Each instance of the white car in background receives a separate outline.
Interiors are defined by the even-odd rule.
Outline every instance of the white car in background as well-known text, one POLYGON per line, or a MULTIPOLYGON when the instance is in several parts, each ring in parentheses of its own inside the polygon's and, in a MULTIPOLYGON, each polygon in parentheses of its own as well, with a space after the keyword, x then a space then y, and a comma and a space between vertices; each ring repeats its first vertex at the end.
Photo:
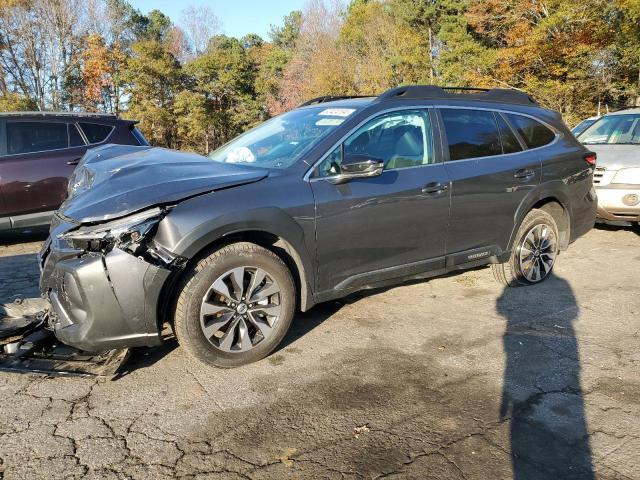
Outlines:
POLYGON ((577 137, 589 149, 597 153, 597 166, 594 173, 594 183, 598 197, 598 206, 597 215, 599 220, 608 223, 622 225, 640 224, 640 108, 632 108, 604 115, 577 137))

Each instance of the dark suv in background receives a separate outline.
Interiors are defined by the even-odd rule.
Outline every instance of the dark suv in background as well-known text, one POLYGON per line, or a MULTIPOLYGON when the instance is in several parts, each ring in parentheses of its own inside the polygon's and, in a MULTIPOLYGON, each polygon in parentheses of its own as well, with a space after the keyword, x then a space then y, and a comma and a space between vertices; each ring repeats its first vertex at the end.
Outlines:
POLYGON ((141 133, 136 129, 134 121, 122 120, 112 115, 81 113, 17 112, 13 113, 0 113, 0 230, 25 228, 48 224, 54 212, 66 197, 68 180, 75 167, 88 148, 107 143, 134 145, 148 145, 141 133))
POLYGON ((215 150, 209 157, 156 148, 109 146, 89 151, 74 174, 72 193, 58 211, 41 254, 41 291, 51 302, 49 326, 61 341, 87 351, 159 344, 164 322, 171 323, 181 345, 197 359, 228 368, 257 360, 274 350, 285 335, 297 310, 360 290, 492 263, 496 278, 507 285, 533 285, 549 277, 559 252, 594 226, 596 199, 592 182, 596 156, 576 140, 557 113, 541 107, 525 93, 511 90, 453 93, 431 85, 393 89, 376 98, 320 98, 272 119, 215 150))

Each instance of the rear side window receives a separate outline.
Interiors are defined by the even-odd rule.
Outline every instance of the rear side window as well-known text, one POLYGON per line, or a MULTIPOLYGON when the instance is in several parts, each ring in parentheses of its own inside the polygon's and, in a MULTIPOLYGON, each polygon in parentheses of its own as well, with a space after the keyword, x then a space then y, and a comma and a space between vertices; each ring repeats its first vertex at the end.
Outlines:
POLYGON ((92 123, 79 123, 79 124, 87 139, 91 144, 95 143, 99 143, 105 140, 110 134, 114 127, 111 126, 92 123))
POLYGON ((440 109, 448 142, 450 160, 460 160, 470 158, 499 155, 503 153, 494 113, 490 111, 463 109, 440 109))
POLYGON ((69 146, 71 147, 84 146, 85 144, 77 128, 74 124, 68 124, 69 134, 69 146))
POLYGON ((496 118, 498 125, 501 140, 503 151, 503 153, 507 154, 514 153, 524 150, 513 132, 510 127, 504 119, 501 114, 496 113, 496 118))
POLYGON ((555 138, 555 133, 539 122, 531 118, 515 114, 508 114, 507 116, 529 148, 537 148, 551 143, 555 138))
POLYGON ((7 146, 7 154, 19 154, 60 149, 68 147, 67 123, 29 122, 6 122, 7 146))

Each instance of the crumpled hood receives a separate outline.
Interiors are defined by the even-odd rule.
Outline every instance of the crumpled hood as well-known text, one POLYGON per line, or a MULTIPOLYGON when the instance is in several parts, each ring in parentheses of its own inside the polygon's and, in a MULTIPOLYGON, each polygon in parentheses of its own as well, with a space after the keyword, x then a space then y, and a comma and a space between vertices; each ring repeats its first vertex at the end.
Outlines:
POLYGON ((609 170, 618 170, 622 168, 635 167, 640 167, 640 145, 607 144, 603 145, 591 144, 585 144, 585 147, 597 154, 597 166, 601 166, 605 167, 609 170))
POLYGON ((65 201, 58 211, 66 217, 81 223, 99 222, 124 216, 149 207, 172 203, 196 195, 225 188, 259 181, 267 176, 267 172, 216 162, 200 155, 159 148, 115 145, 106 145, 87 152, 73 174, 72 181, 84 175, 91 179, 90 187, 65 201))

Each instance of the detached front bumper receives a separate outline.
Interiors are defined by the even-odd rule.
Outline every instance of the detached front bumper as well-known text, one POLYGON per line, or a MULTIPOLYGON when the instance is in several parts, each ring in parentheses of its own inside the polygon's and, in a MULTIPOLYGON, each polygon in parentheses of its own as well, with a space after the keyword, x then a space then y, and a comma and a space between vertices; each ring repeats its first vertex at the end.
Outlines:
POLYGON ((82 350, 93 352, 121 347, 150 346, 161 344, 161 340, 157 316, 159 296, 163 286, 171 271, 143 260, 117 248, 105 254, 81 251, 70 248, 56 237, 52 230, 52 235, 45 245, 40 255, 41 278, 40 283, 41 294, 51 302, 55 335, 62 342, 82 350))
POLYGON ((598 219, 602 221, 614 223, 627 222, 640 222, 640 186, 636 185, 608 185, 605 187, 597 187, 598 202, 597 215, 598 219))

